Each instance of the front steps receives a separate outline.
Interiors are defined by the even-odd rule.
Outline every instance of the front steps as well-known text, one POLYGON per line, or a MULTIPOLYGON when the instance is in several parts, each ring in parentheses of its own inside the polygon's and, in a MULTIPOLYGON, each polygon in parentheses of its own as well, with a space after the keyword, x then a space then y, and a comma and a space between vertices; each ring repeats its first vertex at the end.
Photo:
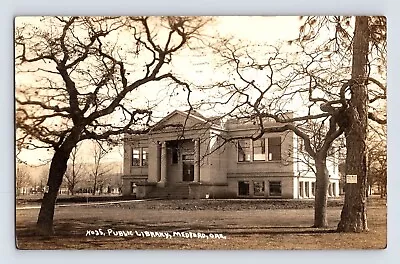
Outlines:
POLYGON ((188 184, 180 184, 178 185, 177 185, 161 187, 156 186, 155 188, 146 195, 146 198, 150 198, 169 199, 188 199, 189 197, 190 192, 188 184))

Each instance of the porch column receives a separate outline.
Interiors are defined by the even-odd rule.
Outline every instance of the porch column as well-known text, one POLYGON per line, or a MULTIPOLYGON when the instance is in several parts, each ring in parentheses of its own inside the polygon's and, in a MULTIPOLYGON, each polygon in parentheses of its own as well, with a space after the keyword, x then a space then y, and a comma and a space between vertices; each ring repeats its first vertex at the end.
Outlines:
POLYGON ((298 183, 299 187, 298 185, 298 196, 299 198, 303 198, 304 193, 302 196, 302 183, 299 179, 298 183))
POLYGON ((156 178, 156 182, 160 182, 161 178, 161 144, 158 142, 157 141, 156 148, 156 178))
POLYGON ((161 146, 161 173, 160 173, 161 178, 159 184, 159 185, 164 186, 165 186, 167 179, 167 151, 166 142, 164 141, 161 146))
POLYGON ((331 197, 332 195, 332 185, 333 184, 329 183, 328 188, 328 196, 331 197))
POLYGON ((305 181, 303 181, 302 184, 302 188, 303 198, 308 198, 306 194, 305 187, 305 181))
POLYGON ((340 195, 339 190, 339 183, 335 183, 335 196, 338 197, 340 195))
POLYGON ((331 196, 334 197, 334 183, 331 183, 331 196))
POLYGON ((199 139, 195 139, 194 142, 194 182, 200 182, 200 141, 199 139))
POLYGON ((309 193, 309 196, 310 198, 313 197, 312 186, 312 182, 310 181, 308 185, 309 191, 308 189, 309 193))

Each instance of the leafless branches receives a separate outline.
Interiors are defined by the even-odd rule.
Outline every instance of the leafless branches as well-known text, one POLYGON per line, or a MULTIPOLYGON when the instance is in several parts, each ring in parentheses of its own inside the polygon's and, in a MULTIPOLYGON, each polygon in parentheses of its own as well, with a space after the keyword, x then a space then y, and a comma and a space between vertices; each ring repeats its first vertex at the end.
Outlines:
POLYGON ((71 195, 74 195, 76 186, 81 182, 85 172, 84 171, 84 166, 82 162, 83 161, 79 162, 79 159, 78 152, 81 146, 82 145, 78 144, 71 153, 70 158, 70 164, 65 174, 65 178, 68 190, 71 195))
POLYGON ((168 66, 174 54, 188 44, 192 39, 200 36, 199 30, 207 23, 208 18, 186 17, 168 17, 162 18, 146 17, 46 17, 31 23, 21 23, 17 26, 15 38, 17 75, 21 75, 21 84, 17 86, 17 129, 19 135, 18 148, 41 145, 58 149, 73 133, 75 142, 87 139, 106 140, 113 136, 125 133, 145 133, 152 123, 152 106, 139 106, 132 92, 153 82, 158 82, 168 85, 168 81, 189 90, 189 85, 171 72, 168 66), (39 80, 31 84, 23 79, 29 76, 34 76, 39 80), (117 116, 119 122, 112 121, 117 116), (54 77, 48 78, 49 72, 54 77))

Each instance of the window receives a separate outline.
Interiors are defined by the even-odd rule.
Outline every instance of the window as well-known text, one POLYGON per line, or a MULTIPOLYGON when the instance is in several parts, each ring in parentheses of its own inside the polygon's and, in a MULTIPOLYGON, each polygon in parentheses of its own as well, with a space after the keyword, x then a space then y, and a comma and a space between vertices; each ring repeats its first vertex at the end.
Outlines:
POLYGON ((148 148, 142 148, 142 166, 148 166, 148 148))
POLYGON ((265 191, 264 182, 265 181, 255 181, 253 182, 254 190, 254 196, 264 196, 265 191))
POLYGON ((253 160, 256 161, 265 161, 265 139, 263 138, 261 139, 260 139, 253 141, 253 160))
POLYGON ((275 160, 281 160, 281 141, 280 137, 275 137, 271 138, 268 138, 268 160, 274 161, 275 160))
POLYGON ((251 161, 251 155, 250 140, 238 140, 238 161, 241 162, 247 162, 251 161))
POLYGON ((193 161, 194 159, 194 154, 185 154, 183 155, 182 156, 182 160, 185 161, 193 161))
POLYGON ((137 147, 132 149, 132 166, 148 166, 148 148, 141 148, 137 147))
POLYGON ((133 148, 132 151, 132 166, 140 166, 140 148, 133 148))
POLYGON ((249 194, 249 182, 247 181, 239 181, 238 184, 238 194, 241 196, 248 196, 249 194))
POLYGON ((281 181, 273 181, 269 182, 269 195, 272 196, 281 196, 282 194, 282 192, 281 181))

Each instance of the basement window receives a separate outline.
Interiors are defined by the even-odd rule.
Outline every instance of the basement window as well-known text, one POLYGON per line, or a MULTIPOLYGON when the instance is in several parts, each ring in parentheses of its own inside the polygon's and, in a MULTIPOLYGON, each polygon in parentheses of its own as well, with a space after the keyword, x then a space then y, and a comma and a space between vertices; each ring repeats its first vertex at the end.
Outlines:
POLYGON ((249 194, 249 182, 247 181, 239 181, 238 184, 238 192, 239 196, 248 196, 249 194))
POLYGON ((264 181, 255 181, 253 182, 254 190, 254 196, 264 196, 265 192, 265 190, 264 181))
POLYGON ((278 197, 282 195, 282 190, 281 181, 270 181, 269 184, 269 194, 270 196, 274 196, 278 197))

